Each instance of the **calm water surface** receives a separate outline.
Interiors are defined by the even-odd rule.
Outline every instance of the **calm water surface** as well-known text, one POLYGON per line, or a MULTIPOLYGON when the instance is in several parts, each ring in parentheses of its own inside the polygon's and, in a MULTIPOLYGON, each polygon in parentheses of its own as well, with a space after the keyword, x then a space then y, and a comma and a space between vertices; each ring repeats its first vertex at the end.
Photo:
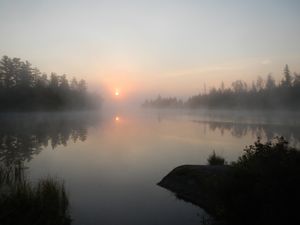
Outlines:
POLYGON ((156 183, 175 167, 184 164, 205 164, 208 156, 214 150, 229 162, 238 158, 241 154, 244 147, 254 142, 258 136, 268 139, 276 135, 283 135, 288 138, 293 145, 299 145, 300 135, 300 124, 295 113, 285 114, 259 113, 207 112, 189 112, 151 111, 141 110, 133 112, 87 113, 55 113, 2 115, 0 120, 1 124, 0 131, 1 144, 0 151, 0 161, 7 164, 19 161, 24 161, 27 168, 28 177, 34 182, 42 177, 50 175, 64 180, 69 194, 73 224, 78 225, 100 224, 113 225, 124 224, 133 225, 147 224, 151 225, 170 224, 179 224, 190 225, 199 224, 205 212, 192 204, 176 199, 171 193, 157 186, 156 183))

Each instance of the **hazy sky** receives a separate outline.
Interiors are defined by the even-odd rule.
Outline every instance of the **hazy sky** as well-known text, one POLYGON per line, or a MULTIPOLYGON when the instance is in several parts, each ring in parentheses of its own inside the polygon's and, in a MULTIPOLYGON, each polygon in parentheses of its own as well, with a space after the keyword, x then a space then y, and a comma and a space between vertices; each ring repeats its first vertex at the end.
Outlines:
POLYGON ((86 79, 91 89, 101 91, 119 88, 122 94, 141 96, 147 95, 154 96, 158 94, 180 96, 192 95, 202 90, 205 82, 208 88, 213 85, 219 85, 223 79, 227 87, 235 79, 254 80, 259 75, 265 76, 270 72, 279 80, 284 64, 289 64, 292 71, 300 71, 300 0, 294 0, 235 0, 176 0, 170 1, 158 0, 114 1, 64 0, 55 1, 31 0, 0 0, 0 55, 7 55, 11 57, 19 57, 30 62, 44 72, 55 72, 86 79))

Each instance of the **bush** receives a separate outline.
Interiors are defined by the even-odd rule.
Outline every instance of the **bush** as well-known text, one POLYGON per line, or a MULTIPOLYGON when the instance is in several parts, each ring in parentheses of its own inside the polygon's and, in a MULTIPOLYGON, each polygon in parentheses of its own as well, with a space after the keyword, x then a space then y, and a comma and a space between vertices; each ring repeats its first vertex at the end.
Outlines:
POLYGON ((233 173, 231 177, 224 188, 223 186, 220 198, 223 202, 221 207, 222 213, 221 217, 226 220, 230 224, 285 224, 288 218, 290 224, 300 224, 297 207, 300 201, 300 153, 297 149, 290 147, 287 141, 282 137, 275 137, 271 142, 262 143, 260 138, 252 145, 245 148, 245 152, 236 162, 231 165, 233 173))
POLYGON ((216 155, 215 151, 213 151, 213 153, 209 156, 207 160, 209 165, 225 165, 225 159, 223 157, 219 156, 216 155))

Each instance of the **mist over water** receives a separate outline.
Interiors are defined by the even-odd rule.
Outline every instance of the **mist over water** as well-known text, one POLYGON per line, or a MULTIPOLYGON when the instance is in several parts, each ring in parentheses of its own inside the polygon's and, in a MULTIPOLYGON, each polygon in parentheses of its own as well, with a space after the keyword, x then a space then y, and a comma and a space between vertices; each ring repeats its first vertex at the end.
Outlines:
POLYGON ((252 143, 259 136, 266 140, 276 135, 283 135, 294 145, 299 145, 300 137, 300 124, 296 113, 286 113, 254 112, 250 113, 226 111, 150 110, 116 106, 110 109, 96 112, 56 113, 22 113, 1 115, 0 141, 1 139, 0 155, 1 163, 13 163, 21 161, 27 166, 26 173, 33 182, 49 175, 63 178, 70 198, 71 208, 71 215, 74 224, 193 224, 199 224, 205 212, 196 206, 177 199, 172 194, 156 185, 161 178, 176 166, 186 164, 206 164, 207 158, 213 150, 230 162, 237 159, 241 155, 243 147, 252 143))
POLYGON ((270 216, 278 223, 277 215, 285 222, 297 217, 297 210, 292 205, 299 202, 300 144, 300 12, 300 0, 207 1, 180 1, 100 0, 0 1, 0 225, 47 225, 200 225, 213 225, 216 219, 219 224, 232 224, 240 219, 245 224, 257 220, 261 224, 272 223, 270 216), (167 177, 172 185, 163 186, 161 180, 167 177), (168 177, 179 167, 180 176, 168 177), (187 190, 177 192, 178 187, 187 190))

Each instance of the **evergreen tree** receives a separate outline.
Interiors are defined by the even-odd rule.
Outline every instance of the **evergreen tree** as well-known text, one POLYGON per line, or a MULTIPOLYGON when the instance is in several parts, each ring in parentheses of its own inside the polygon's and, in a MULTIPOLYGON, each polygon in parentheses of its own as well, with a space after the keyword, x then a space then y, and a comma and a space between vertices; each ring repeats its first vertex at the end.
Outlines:
POLYGON ((96 99, 87 93, 86 81, 82 80, 78 83, 75 79, 72 80, 70 89, 69 82, 65 74, 60 76, 52 72, 49 79, 47 78, 47 74, 43 74, 36 68, 32 68, 31 64, 27 61, 23 62, 18 58, 10 58, 4 55, 0 61, 0 111, 17 110, 46 110, 75 109, 81 109, 85 107, 96 107, 96 104, 90 99, 96 99))
POLYGON ((284 77, 282 81, 282 86, 285 87, 291 87, 292 83, 292 78, 288 65, 286 64, 284 68, 284 73, 283 71, 284 77))

